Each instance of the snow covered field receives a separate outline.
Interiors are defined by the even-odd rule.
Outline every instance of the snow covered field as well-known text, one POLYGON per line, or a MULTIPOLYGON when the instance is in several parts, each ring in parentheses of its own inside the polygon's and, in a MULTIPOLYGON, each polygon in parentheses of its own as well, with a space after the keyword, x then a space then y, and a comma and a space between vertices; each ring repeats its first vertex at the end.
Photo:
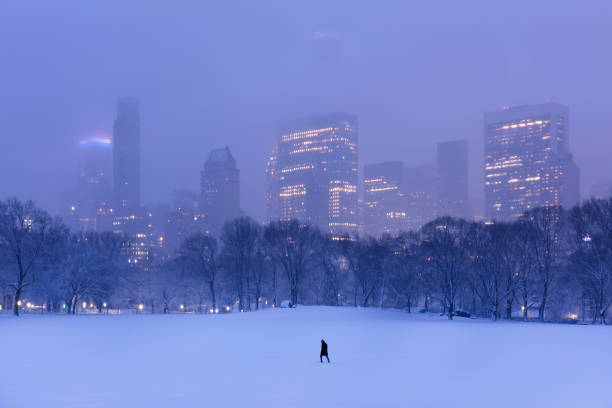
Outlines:
POLYGON ((436 316, 410 315, 403 312, 345 308, 303 307, 292 310, 278 309, 245 314, 215 315, 23 316, 0 315, 0 408, 33 407, 60 408, 109 407, 151 408, 162 407, 425 407, 612 407, 612 327, 462 320, 450 321, 436 316), (329 343, 331 364, 320 364, 318 355, 321 337, 329 343))

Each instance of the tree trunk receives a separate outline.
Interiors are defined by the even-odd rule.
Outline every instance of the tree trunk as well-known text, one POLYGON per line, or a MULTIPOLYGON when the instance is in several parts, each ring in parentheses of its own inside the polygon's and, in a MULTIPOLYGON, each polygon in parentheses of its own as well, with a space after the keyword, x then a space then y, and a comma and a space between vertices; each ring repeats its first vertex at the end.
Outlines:
POLYGON ((215 309, 215 311, 217 307, 216 300, 216 295, 214 285, 214 280, 211 280, 209 283, 209 287, 211 295, 212 305, 213 309, 215 309))
POLYGON ((546 306, 548 291, 548 283, 545 283, 543 288, 543 292, 541 300, 538 311, 538 318, 539 322, 544 320, 544 315, 546 306))
POLYGON ((514 296, 509 296, 507 300, 506 301, 506 305, 505 318, 506 320, 510 320, 512 317, 512 308, 513 300, 514 296))
POLYGON ((15 292, 14 305, 13 312, 15 316, 19 316, 19 304, 18 304, 20 300, 22 291, 21 284, 19 283, 15 292))

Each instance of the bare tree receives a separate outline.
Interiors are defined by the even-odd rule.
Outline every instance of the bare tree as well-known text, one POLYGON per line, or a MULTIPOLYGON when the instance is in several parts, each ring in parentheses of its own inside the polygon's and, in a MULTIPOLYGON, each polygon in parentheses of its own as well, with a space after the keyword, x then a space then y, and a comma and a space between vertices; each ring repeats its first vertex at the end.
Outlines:
POLYGON ((209 291, 213 310, 217 308, 217 300, 215 287, 219 269, 218 250, 217 242, 214 237, 205 235, 201 233, 197 233, 187 238, 182 244, 179 250, 179 256, 182 261, 186 263, 187 269, 191 271, 206 283, 209 291))
MULTIPOLYGON (((413 232, 402 232, 395 239, 393 259, 395 260, 394 266, 389 277, 389 286, 392 291, 406 308, 410 313, 413 305, 417 303, 421 289, 426 287, 424 280, 424 268, 425 264, 421 245, 420 234, 413 232)), ((425 305, 427 310, 427 292, 425 295, 425 305)))
POLYGON ((341 261, 342 253, 337 242, 333 240, 329 234, 318 233, 316 241, 317 246, 315 252, 317 268, 321 274, 319 281, 319 293, 323 304, 334 305, 340 305, 342 288, 345 280, 341 261))
POLYGON ((442 217, 427 224, 422 228, 423 240, 423 246, 433 281, 437 285, 438 296, 448 313, 449 319, 453 318, 456 308, 457 297, 467 282, 468 251, 467 242, 470 226, 465 220, 448 217, 442 217))
POLYGON ((293 304, 297 304, 301 281, 305 275, 314 258, 315 241, 316 235, 314 229, 308 225, 302 225, 296 220, 289 221, 280 221, 272 222, 264 229, 264 238, 268 244, 273 258, 282 268, 285 272, 289 285, 291 301, 293 304))
POLYGON ((564 221, 565 215, 562 207, 542 207, 534 209, 524 214, 519 222, 524 223, 526 240, 529 245, 528 249, 532 250, 532 257, 535 267, 536 277, 540 288, 540 292, 538 310, 538 320, 544 320, 547 303, 551 295, 552 286, 556 277, 558 270, 559 258, 561 254, 561 245, 564 233, 564 221))
POLYGON ((377 239, 370 237, 363 239, 345 239, 340 242, 340 246, 344 257, 346 260, 353 279, 354 289, 354 305, 357 306, 367 307, 376 289, 380 285, 381 275, 380 271, 385 249, 377 239))
POLYGON ((5 201, 0 201, 0 251, 0 257, 3 261, 10 274, 9 283, 14 292, 13 301, 13 310, 15 315, 19 315, 19 306, 23 292, 32 285, 37 270, 40 266, 45 249, 45 245, 55 236, 63 234, 66 229, 59 219, 53 219, 43 210, 35 206, 32 201, 22 202, 15 198, 10 198, 5 201))
POLYGON ((605 325, 606 313, 612 303, 612 199, 591 199, 580 206, 573 208, 568 215, 569 227, 569 242, 572 252, 570 256, 570 270, 582 288, 583 294, 593 302, 594 309, 593 320, 605 325))
POLYGON ((470 249, 470 254, 474 267, 470 276, 471 284, 476 294, 493 320, 500 318, 502 302, 509 301, 510 314, 514 288, 515 260, 516 253, 512 248, 512 225, 507 223, 481 224, 473 223, 471 229, 468 242, 470 249))
POLYGON ((62 290, 67 306, 67 312, 75 315, 79 302, 83 300, 88 301, 90 297, 108 298, 112 288, 112 264, 100 253, 93 249, 84 242, 78 240, 78 237, 74 237, 66 246, 63 256, 60 279, 62 284, 62 290))
POLYGON ((255 257, 260 226, 255 221, 248 217, 241 217, 226 223, 223 228, 221 239, 223 243, 224 259, 232 273, 239 301, 240 310, 251 310, 251 280, 255 257))

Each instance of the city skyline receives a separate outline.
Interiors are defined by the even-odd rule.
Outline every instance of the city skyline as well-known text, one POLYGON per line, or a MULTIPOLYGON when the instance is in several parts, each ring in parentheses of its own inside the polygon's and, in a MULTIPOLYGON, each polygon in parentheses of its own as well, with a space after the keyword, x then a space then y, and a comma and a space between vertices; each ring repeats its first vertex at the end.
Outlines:
MULTIPOLYGON (((611 3, 596 0, 587 6, 543 0, 526 8, 519 1, 506 4, 483 3, 468 5, 411 2, 382 5, 311 2, 297 6, 291 13, 270 3, 246 9, 220 5, 211 9, 194 2, 184 7, 95 4, 85 14, 65 0, 54 2, 58 10, 50 19, 48 8, 31 6, 35 2, 2 4, 1 42, 6 54, 1 70, 5 98, 0 102, 0 133, 6 142, 0 150, 0 190, 24 198, 30 198, 57 214, 61 196, 72 187, 78 141, 96 134, 111 135, 116 97, 126 95, 138 96, 142 117, 142 204, 171 202, 174 190, 197 189, 204 152, 228 144, 242 171, 242 197, 262 197, 265 193, 265 162, 283 121, 290 118, 341 110, 359 115, 361 164, 398 160, 415 167, 433 163, 436 143, 465 137, 470 145, 470 197, 479 201, 485 196, 479 183, 483 178, 482 114, 508 105, 537 104, 549 99, 569 106, 572 112, 570 148, 581 170, 585 195, 593 184, 611 183, 612 163, 606 158, 611 147, 612 123, 610 100, 612 63, 606 39, 612 37, 611 3), (33 165, 21 169, 24 155, 33 165), (44 43, 36 33, 45 32, 44 43), (141 16, 135 25, 133 15, 141 16)), ((243 209, 260 221, 265 218, 264 200, 247 200, 243 209)))
MULTIPOLYGON (((567 107, 556 103, 549 102, 538 105, 522 105, 515 107, 504 106, 500 111, 485 113, 485 140, 491 137, 489 133, 490 122, 500 122, 504 116, 509 130, 516 121, 516 128, 525 127, 520 122, 530 121, 530 117, 555 112, 561 116, 560 136, 553 138, 555 148, 554 153, 547 161, 547 187, 538 187, 538 198, 510 217, 487 212, 486 198, 484 204, 485 211, 475 213, 470 207, 481 205, 468 197, 468 144, 465 139, 436 143, 437 152, 434 159, 437 168, 428 180, 426 166, 412 166, 408 162, 404 168, 402 162, 357 163, 354 169, 363 166, 364 171, 357 179, 354 190, 361 203, 357 208, 356 226, 350 233, 365 232, 377 235, 383 232, 396 232, 400 230, 416 229, 435 217, 447 215, 469 219, 473 217, 504 220, 514 219, 524 210, 543 205, 563 205, 567 207, 577 204, 580 196, 580 169, 574 162, 568 148, 570 139, 566 129, 569 122, 569 111, 567 107), (381 214, 373 215, 374 201, 379 199, 368 192, 373 188, 377 191, 378 197, 382 197, 380 190, 396 189, 398 196, 390 207, 388 197, 386 209, 393 208, 392 220, 386 220, 381 214), (395 163, 400 166, 398 175, 393 175, 391 185, 386 176, 378 177, 391 170, 383 168, 395 163), (375 218, 381 223, 376 227, 372 224, 375 218)), ((112 139, 99 135, 79 141, 79 177, 74 199, 70 201, 72 208, 60 214, 76 229, 108 230, 111 217, 107 219, 96 219, 96 213, 109 216, 108 211, 117 210, 116 204, 110 205, 108 197, 101 197, 103 191, 115 198, 126 188, 111 189, 109 178, 117 171, 100 170, 101 162, 100 154, 108 154, 109 149, 125 163, 125 153, 115 147, 112 139), (87 191, 90 202, 93 194, 97 194, 98 206, 93 210, 84 205, 84 191, 87 191), (94 163, 84 162, 84 156, 94 163), (95 173, 102 172, 103 180, 95 173), (96 228, 96 221, 103 227, 96 228)), ((224 222, 241 214, 254 216, 240 209, 240 173, 229 147, 211 150, 200 176, 200 199, 198 213, 208 218, 205 229, 218 234, 224 222), (218 187, 232 179, 229 190, 223 191, 218 187), (234 216, 223 216, 221 212, 230 214, 234 216), (207 167, 210 175, 206 178, 207 167)), ((321 223, 320 216, 305 215, 293 210, 283 216, 281 202, 274 203, 273 192, 282 197, 278 184, 279 167, 278 158, 278 144, 275 144, 272 155, 267 158, 266 179, 266 192, 263 198, 268 209, 265 218, 259 222, 295 217, 317 225, 321 223)), ((137 98, 118 98, 118 117, 115 121, 115 127, 121 136, 122 123, 119 119, 126 120, 126 112, 132 116, 129 127, 137 137, 140 120, 137 98)), ((314 115, 308 119, 294 120, 292 125, 286 125, 281 141, 295 133, 317 127, 309 124, 333 120, 344 115, 352 120, 356 129, 356 117, 336 113, 324 115, 314 115)), ((145 208, 133 205, 126 215, 143 212, 145 208)), ((140 148, 131 146, 131 155, 138 157, 140 148)), ((166 202, 144 207, 160 208, 170 203, 166 202)), ((489 178, 489 170, 485 169, 485 191, 489 178)), ((174 193, 196 191, 189 188, 185 190, 176 189, 174 193)), ((112 166, 118 168, 120 163, 113 159, 112 166)), ((130 192, 134 197, 138 192, 130 192)), ((307 144, 314 143, 312 138, 307 144)), ((280 165, 287 167, 287 162, 280 165)), ((140 181, 138 176, 134 180, 140 181)))

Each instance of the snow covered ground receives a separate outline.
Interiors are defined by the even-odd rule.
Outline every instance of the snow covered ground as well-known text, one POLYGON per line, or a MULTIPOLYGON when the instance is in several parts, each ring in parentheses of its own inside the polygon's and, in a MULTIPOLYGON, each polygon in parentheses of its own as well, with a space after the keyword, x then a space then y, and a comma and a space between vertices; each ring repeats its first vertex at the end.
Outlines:
POLYGON ((612 407, 612 327, 462 320, 450 322, 437 316, 411 315, 402 312, 346 308, 303 307, 292 310, 280 309, 241 314, 215 315, 25 316, 18 318, 0 315, 0 408, 39 407, 53 408, 116 407, 144 408, 169 407, 425 407, 612 407), (318 355, 321 337, 329 343, 331 364, 320 364, 318 355))

